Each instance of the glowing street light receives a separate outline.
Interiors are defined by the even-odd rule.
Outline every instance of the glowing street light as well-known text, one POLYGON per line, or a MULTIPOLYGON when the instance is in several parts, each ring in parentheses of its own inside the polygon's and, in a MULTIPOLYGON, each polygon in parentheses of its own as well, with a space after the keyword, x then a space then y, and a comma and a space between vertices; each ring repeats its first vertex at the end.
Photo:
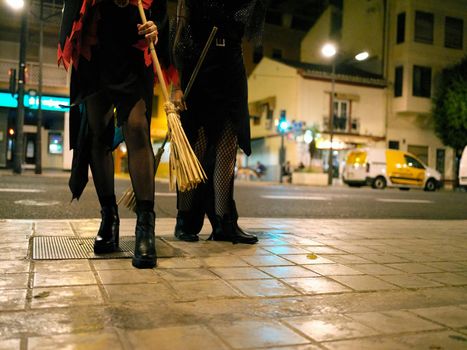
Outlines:
POLYGON ((366 51, 364 51, 359 53, 355 56, 355 59, 358 61, 363 61, 369 58, 369 53, 366 51))
POLYGON ((327 43, 322 47, 321 52, 324 57, 330 58, 336 55, 337 51, 337 49, 335 45, 330 43, 327 43))
POLYGON ((21 10, 24 6, 24 0, 6 0, 6 2, 12 9, 17 10, 21 10))

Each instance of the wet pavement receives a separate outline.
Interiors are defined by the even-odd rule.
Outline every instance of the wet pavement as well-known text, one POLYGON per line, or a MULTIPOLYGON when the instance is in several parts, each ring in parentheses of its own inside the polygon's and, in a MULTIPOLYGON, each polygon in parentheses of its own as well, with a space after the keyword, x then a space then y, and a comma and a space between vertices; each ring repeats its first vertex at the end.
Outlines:
MULTIPOLYGON (((154 270, 139 270, 132 268, 130 259, 32 260, 32 238, 43 236, 92 237, 98 228, 99 220, 0 220, 0 349, 214 349, 275 349, 292 350, 339 349, 467 349, 467 221, 390 220, 244 219, 239 222, 243 227, 259 233, 260 243, 253 246, 206 241, 209 231, 207 222, 200 243, 176 242, 172 236, 174 219, 158 219, 156 229, 161 241, 178 253, 170 258, 160 258, 154 270)), ((134 219, 122 219, 122 236, 132 236, 134 219)))

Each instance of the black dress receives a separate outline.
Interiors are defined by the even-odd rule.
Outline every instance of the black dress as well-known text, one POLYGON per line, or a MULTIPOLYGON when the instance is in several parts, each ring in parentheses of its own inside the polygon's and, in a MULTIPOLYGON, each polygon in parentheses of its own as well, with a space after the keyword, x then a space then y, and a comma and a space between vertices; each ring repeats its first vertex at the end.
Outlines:
POLYGON ((209 139, 215 140, 224 126, 226 120, 230 119, 235 127, 240 147, 248 156, 251 152, 250 139, 250 130, 247 95, 247 79, 244 67, 241 43, 245 33, 250 38, 262 32, 266 7, 264 1, 253 0, 220 1, 210 0, 190 0, 186 2, 188 10, 187 24, 183 28, 179 42, 175 43, 175 58, 181 74, 182 90, 186 86, 200 54, 214 25, 219 28, 186 101, 188 110, 182 113, 182 122, 189 139, 195 137, 198 128, 204 127, 209 139))
MULTIPOLYGON (((138 9, 132 2, 126 7, 120 7, 110 0, 97 1, 93 0, 66 0, 61 25, 59 49, 59 63, 63 62, 66 67, 72 63, 70 90, 70 143, 73 154, 72 172, 69 184, 74 198, 79 198, 86 184, 89 160, 89 139, 85 105, 83 102, 89 97, 98 93, 104 93, 109 101, 115 106, 118 125, 122 124, 127 119, 132 108, 142 98, 146 105, 146 114, 149 123, 151 118, 154 78, 154 72, 144 37, 138 35, 137 24, 141 22, 138 9)), ((157 48, 160 59, 163 64, 168 62, 168 36, 167 5, 166 0, 145 1, 147 18, 154 21, 158 25, 159 37, 157 48)), ((113 139, 114 124, 110 123, 106 134, 107 144, 111 147, 113 139)))

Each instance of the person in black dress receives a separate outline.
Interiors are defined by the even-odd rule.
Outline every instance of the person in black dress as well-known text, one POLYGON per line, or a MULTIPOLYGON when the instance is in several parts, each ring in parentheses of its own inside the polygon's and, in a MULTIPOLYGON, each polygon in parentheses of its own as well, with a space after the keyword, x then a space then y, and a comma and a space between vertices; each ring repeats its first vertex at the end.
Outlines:
POLYGON ((154 73, 148 49, 148 40, 160 41, 156 47, 168 57, 167 0, 143 0, 143 6, 149 21, 142 26, 135 0, 66 0, 61 24, 58 60, 67 68, 71 66, 70 98, 71 102, 70 119, 70 136, 73 153, 72 171, 69 184, 74 198, 79 198, 87 182, 88 167, 90 166, 101 209, 102 220, 94 244, 94 253, 101 254, 119 250, 119 219, 114 187, 114 168, 112 149, 116 118, 118 125, 122 127, 128 153, 129 170, 136 199, 137 222, 135 230, 136 240, 134 257, 131 264, 138 268, 151 268, 156 265, 154 195, 154 157, 150 137, 150 126, 154 80, 154 73))
POLYGON ((264 0, 240 0, 232 1, 210 0, 187 0, 178 2, 178 20, 173 49, 174 60, 180 74, 182 91, 186 86, 194 67, 214 25, 219 29, 209 50, 188 96, 184 102, 187 108, 181 115, 183 125, 194 151, 201 162, 207 174, 208 182, 194 190, 185 192, 178 192, 177 201, 178 210, 175 236, 182 241, 197 241, 206 212, 213 228, 210 240, 252 244, 258 241, 257 237, 242 230, 237 224, 238 216, 233 196, 234 172, 238 145, 247 155, 251 154, 249 117, 247 95, 247 80, 245 71, 241 44, 244 37, 258 42, 263 30, 266 5, 264 0))

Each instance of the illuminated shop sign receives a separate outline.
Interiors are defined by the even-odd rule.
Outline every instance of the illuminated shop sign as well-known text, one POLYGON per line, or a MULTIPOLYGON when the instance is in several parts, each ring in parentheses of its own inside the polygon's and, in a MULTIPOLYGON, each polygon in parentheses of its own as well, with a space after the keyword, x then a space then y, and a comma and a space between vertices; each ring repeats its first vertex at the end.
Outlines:
MULTIPOLYGON (((52 96, 42 96, 42 110, 57 111, 65 112, 69 109, 61 106, 69 106, 69 98, 52 96)), ((17 108, 17 95, 12 96, 10 93, 0 92, 0 107, 17 108)), ((25 94, 24 99, 24 104, 26 108, 34 109, 38 110, 39 100, 39 96, 32 96, 28 94, 25 94)))

